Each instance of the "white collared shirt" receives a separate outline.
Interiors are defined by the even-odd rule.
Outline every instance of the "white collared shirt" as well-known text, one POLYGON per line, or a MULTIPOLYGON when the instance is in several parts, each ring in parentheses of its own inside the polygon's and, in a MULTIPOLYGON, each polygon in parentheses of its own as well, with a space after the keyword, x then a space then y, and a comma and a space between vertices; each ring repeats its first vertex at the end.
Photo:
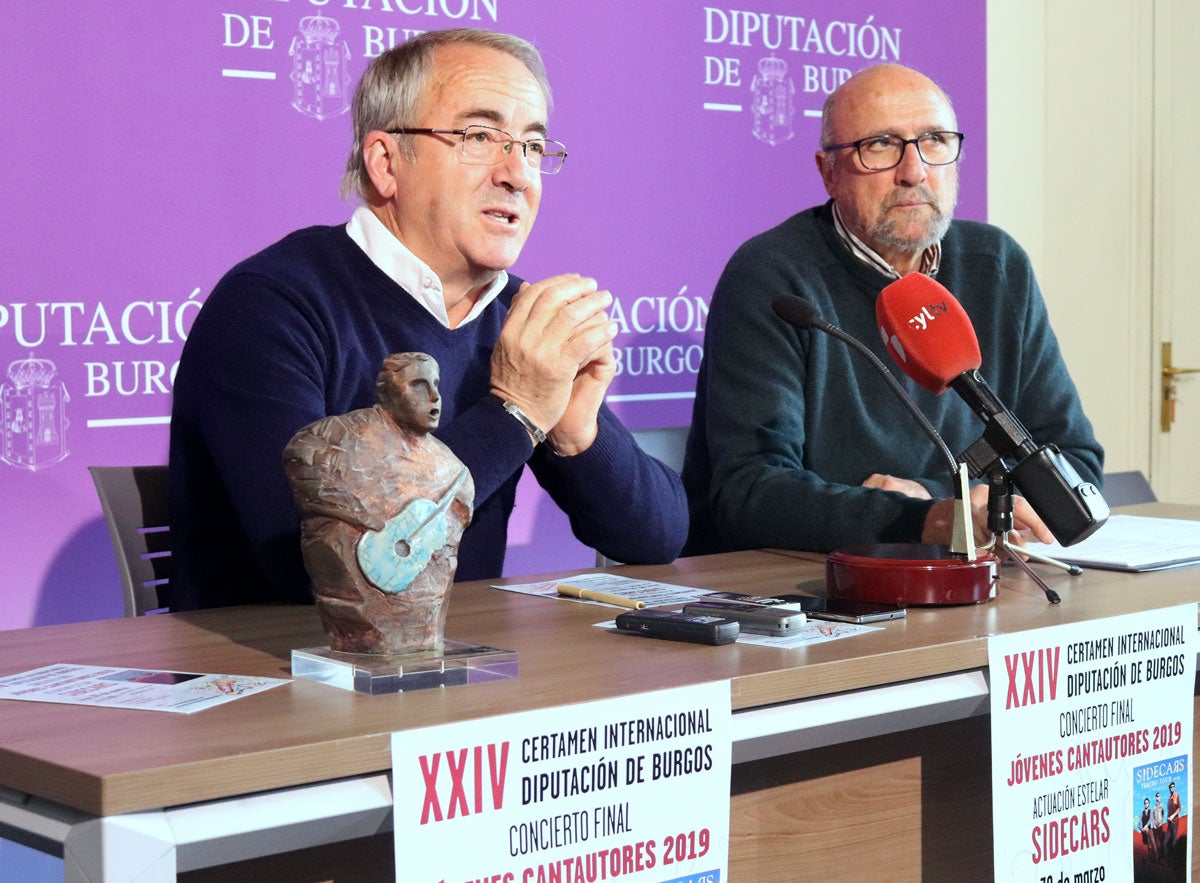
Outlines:
MULTIPOLYGON (((436 273, 404 246, 373 212, 364 205, 360 205, 354 212, 346 227, 348 235, 385 274, 407 292, 447 329, 451 328, 446 308, 442 283, 436 273)), ((465 325, 475 319, 499 294, 507 284, 508 274, 502 270, 495 280, 475 303, 469 313, 456 327, 465 325)))
MULTIPOLYGON (((901 279, 901 274, 884 258, 876 252, 858 237, 845 225, 835 200, 832 205, 835 230, 843 242, 855 257, 874 268, 884 275, 894 279, 901 279)), ((941 245, 939 240, 923 251, 919 272, 935 278, 940 267, 941 245)))

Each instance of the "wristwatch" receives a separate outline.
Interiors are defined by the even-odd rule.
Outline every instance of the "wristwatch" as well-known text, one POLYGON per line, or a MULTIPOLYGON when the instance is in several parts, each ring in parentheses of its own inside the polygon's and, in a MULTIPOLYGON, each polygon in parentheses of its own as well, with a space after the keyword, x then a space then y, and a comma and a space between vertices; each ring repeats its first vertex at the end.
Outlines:
POLYGON ((493 396, 500 402, 503 409, 521 423, 533 439, 535 447, 539 444, 545 443, 548 435, 541 429, 515 404, 509 401, 493 396))

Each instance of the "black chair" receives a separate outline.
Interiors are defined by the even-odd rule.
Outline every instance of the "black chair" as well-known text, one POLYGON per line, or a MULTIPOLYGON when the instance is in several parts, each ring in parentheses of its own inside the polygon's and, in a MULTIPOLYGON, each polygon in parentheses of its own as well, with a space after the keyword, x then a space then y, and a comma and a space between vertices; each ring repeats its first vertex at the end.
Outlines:
POLYGON ((102 507, 122 580, 125 617, 132 617, 169 607, 170 537, 167 480, 168 468, 163 466, 89 467, 102 507))
MULTIPOLYGON (((685 449, 690 426, 678 426, 677 427, 631 430, 631 434, 641 449, 658 459, 677 472, 682 472, 685 449)), ((604 556, 596 551, 596 567, 604 567, 623 563, 604 556)))
POLYGON ((1105 473, 1102 492, 1106 502, 1112 507, 1142 503, 1157 502, 1157 496, 1143 473, 1137 470, 1105 473))

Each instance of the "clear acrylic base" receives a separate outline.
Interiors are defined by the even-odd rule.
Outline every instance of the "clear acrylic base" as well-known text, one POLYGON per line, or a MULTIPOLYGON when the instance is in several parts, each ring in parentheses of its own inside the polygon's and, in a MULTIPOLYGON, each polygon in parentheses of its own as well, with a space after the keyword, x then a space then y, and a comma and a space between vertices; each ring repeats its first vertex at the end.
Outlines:
POLYGON ((364 694, 377 695, 511 679, 518 676, 518 660, 516 652, 486 646, 446 640, 442 651, 425 651, 395 655, 356 654, 334 651, 327 647, 292 650, 292 673, 294 677, 308 679, 364 694))

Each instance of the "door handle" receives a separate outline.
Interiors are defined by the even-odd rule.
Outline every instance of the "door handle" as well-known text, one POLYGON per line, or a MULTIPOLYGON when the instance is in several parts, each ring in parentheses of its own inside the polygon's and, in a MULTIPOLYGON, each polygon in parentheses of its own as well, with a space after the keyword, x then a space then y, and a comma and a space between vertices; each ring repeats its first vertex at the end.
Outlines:
POLYGON ((1185 368, 1177 367, 1172 364, 1172 342, 1163 342, 1161 346, 1162 354, 1161 383, 1161 391, 1162 395, 1160 424, 1162 432, 1169 432, 1174 421, 1177 399, 1174 378, 1181 375, 1194 374, 1200 373, 1200 368, 1185 368))

